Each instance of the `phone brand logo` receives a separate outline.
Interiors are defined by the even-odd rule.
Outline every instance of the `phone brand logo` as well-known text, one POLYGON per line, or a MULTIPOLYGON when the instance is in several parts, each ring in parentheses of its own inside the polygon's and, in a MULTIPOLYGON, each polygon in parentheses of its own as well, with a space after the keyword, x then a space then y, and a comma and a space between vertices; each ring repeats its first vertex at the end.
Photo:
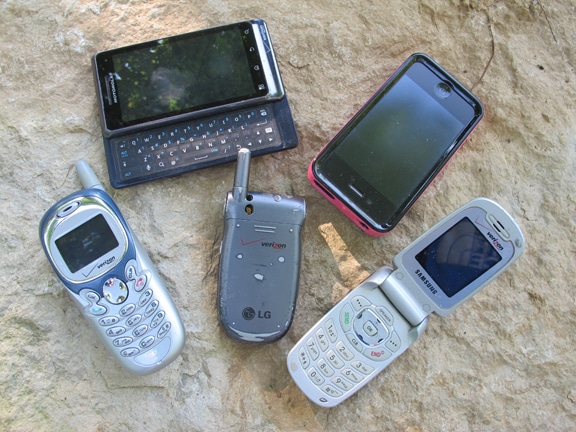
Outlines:
POLYGON ((99 269, 105 266, 110 264, 115 261, 116 257, 114 256, 113 256, 108 259, 104 261, 98 265, 97 266, 98 270, 99 269))
POLYGON ((436 295, 438 292, 436 288, 434 286, 422 272, 418 269, 416 269, 415 272, 416 275, 423 283, 428 289, 432 294, 436 295))
POLYGON ((244 241, 242 237, 240 238, 242 246, 246 246, 257 243, 263 240, 265 239, 263 238, 261 238, 256 240, 248 241, 244 241))
MULTIPOLYGON (((505 250, 504 249, 504 246, 500 243, 499 238, 491 233, 489 230, 485 231, 487 237, 491 240, 494 247, 501 251, 505 250)), ((475 223, 478 225, 486 229, 489 229, 485 225, 481 224, 477 217, 475 223)))
POLYGON ((499 241, 499 238, 495 236, 490 232, 488 231, 486 234, 489 239, 492 240, 492 244, 499 250, 501 251, 505 249, 499 241))
POLYGON ((117 104, 118 102, 117 91, 114 77, 112 73, 109 73, 108 78, 109 88, 110 90, 109 95, 112 99, 113 100, 109 102, 112 103, 117 104))
POLYGON ((282 250, 287 248, 287 244, 280 243, 274 242, 268 242, 262 241, 266 239, 265 238, 261 238, 256 240, 248 241, 244 241, 242 237, 240 238, 242 246, 248 246, 257 243, 261 242, 261 246, 264 247, 271 248, 279 250, 282 250))
POLYGON ((265 247, 271 247, 275 249, 286 249, 288 245, 274 242, 262 242, 262 246, 265 247))
POLYGON ((250 321, 257 317, 257 318, 262 319, 271 319, 271 312, 269 311, 262 311, 260 310, 256 311, 251 307, 246 307, 242 312, 242 317, 246 320, 250 321))

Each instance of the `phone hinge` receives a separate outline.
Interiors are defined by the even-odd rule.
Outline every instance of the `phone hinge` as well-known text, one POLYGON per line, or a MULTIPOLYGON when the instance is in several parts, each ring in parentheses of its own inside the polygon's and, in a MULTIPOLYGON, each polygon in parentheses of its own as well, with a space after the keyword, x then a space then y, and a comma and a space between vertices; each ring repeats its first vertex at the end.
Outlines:
POLYGON ((395 277, 396 270, 388 277, 384 281, 380 286, 381 290, 396 308, 400 314, 402 314, 407 321, 414 326, 416 326, 423 322, 429 314, 423 310, 419 303, 411 296, 399 279, 395 277))

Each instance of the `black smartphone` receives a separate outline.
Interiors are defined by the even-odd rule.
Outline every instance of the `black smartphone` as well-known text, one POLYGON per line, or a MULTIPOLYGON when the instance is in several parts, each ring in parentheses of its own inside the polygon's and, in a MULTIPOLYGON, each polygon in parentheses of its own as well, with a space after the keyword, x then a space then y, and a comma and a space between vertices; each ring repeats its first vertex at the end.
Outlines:
POLYGON ((285 95, 266 25, 263 20, 251 20, 168 37, 97 53, 92 60, 103 120, 103 132, 105 136, 112 136, 119 131, 135 129, 139 126, 193 113, 214 111, 223 107, 230 109, 258 100, 264 101, 278 99, 285 95))
POLYGON ((328 144, 320 151, 309 166, 308 177, 313 186, 366 233, 378 237, 392 230, 477 125, 484 113, 482 104, 475 96, 429 56, 418 53, 410 56, 328 144))
POLYGON ((297 133, 266 24, 261 18, 218 27, 200 30, 100 52, 93 57, 93 69, 100 110, 103 138, 111 184, 118 188, 237 160, 238 149, 249 148, 253 157, 292 148, 298 144, 297 133))

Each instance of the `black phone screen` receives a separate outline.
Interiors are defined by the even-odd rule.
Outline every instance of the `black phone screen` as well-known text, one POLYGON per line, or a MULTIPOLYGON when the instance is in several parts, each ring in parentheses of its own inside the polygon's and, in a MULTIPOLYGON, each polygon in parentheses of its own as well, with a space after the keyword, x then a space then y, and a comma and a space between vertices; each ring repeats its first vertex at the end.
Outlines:
POLYGON ((55 243, 64 261, 72 274, 118 247, 119 243, 103 215, 99 214, 56 240, 55 243))
POLYGON ((414 61, 384 85, 332 141, 318 158, 315 167, 315 175, 357 213, 384 232, 394 225, 456 150, 481 116, 481 105, 459 87, 443 70, 434 68, 425 61, 414 61))
POLYGON ((163 118, 266 95, 268 90, 252 26, 246 22, 171 37, 99 53, 95 59, 104 101, 107 125, 111 130, 163 118))

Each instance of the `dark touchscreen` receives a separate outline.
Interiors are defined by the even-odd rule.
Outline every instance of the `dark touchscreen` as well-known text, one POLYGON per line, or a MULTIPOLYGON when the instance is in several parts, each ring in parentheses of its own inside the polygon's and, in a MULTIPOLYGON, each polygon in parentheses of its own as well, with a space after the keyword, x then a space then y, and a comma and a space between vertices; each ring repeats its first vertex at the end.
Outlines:
POLYGON ((482 115, 482 106, 445 71, 423 56, 415 56, 388 81, 387 81, 323 150, 314 164, 314 175, 327 189, 375 230, 381 233, 388 231, 393 227, 462 143, 482 115))
POLYGON ((253 30, 247 22, 234 25, 176 36, 100 53, 97 60, 101 83, 105 88, 102 93, 107 96, 107 123, 111 130, 162 118, 265 95, 268 89, 257 50, 253 30))

